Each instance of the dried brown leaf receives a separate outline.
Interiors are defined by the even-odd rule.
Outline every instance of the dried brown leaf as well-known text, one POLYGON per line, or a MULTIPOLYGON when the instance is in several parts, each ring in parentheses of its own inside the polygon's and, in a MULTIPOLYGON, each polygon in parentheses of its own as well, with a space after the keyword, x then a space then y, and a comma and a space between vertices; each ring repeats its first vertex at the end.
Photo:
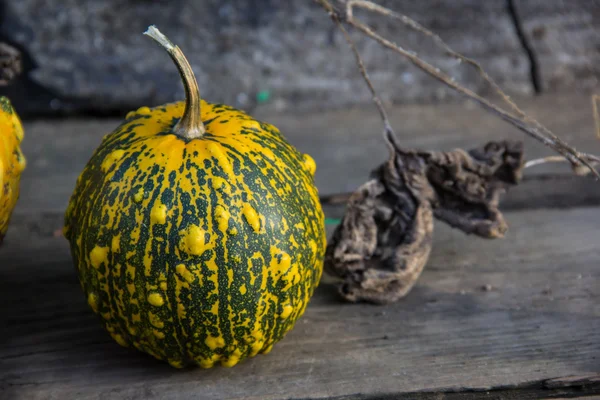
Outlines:
POLYGON ((381 304, 394 302, 405 296, 413 287, 428 260, 432 244, 434 216, 458 229, 487 238, 501 237, 508 228, 498 208, 499 196, 507 186, 516 184, 520 180, 523 163, 522 143, 518 142, 491 142, 472 151, 456 150, 449 152, 424 152, 396 148, 389 160, 372 173, 371 179, 350 196, 345 215, 329 242, 325 259, 326 272, 339 280, 338 288, 341 295, 348 301, 364 301, 381 304))

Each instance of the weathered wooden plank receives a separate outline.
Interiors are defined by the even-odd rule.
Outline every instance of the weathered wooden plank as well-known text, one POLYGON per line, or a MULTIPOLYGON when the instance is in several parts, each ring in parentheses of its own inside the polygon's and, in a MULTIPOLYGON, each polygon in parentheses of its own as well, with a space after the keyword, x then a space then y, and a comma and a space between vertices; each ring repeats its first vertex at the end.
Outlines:
POLYGON ((487 241, 467 237, 442 225, 437 226, 432 257, 417 287, 402 301, 386 307, 341 303, 331 286, 322 284, 297 327, 266 356, 261 356, 229 369, 179 371, 136 352, 119 347, 102 330, 87 306, 79 287, 64 239, 52 235, 63 219, 59 213, 15 215, 13 228, 0 254, 0 391, 7 399, 129 399, 190 398, 279 399, 387 395, 418 391, 489 389, 575 375, 592 375, 600 370, 600 249, 597 238, 600 216, 598 207, 564 210, 544 210, 507 213, 510 230, 505 240, 487 241))
MULTIPOLYGON (((381 123, 374 106, 359 109, 322 113, 300 114, 258 114, 259 118, 274 123, 299 149, 312 155, 318 164, 316 182, 322 194, 352 191, 366 180, 370 170, 387 158, 387 150, 381 138, 381 123)), ((104 135, 114 129, 120 120, 71 120, 34 121, 25 125, 26 137, 23 147, 29 163, 22 180, 22 197, 18 207, 22 210, 64 210, 79 173, 104 135)), ((436 150, 447 150, 459 147, 474 147, 494 139, 522 139, 524 134, 476 107, 458 104, 403 106, 390 109, 391 120, 405 146, 436 150)), ((545 96, 524 102, 524 107, 566 140, 587 151, 600 154, 600 142, 595 136, 590 103, 585 96, 545 96)), ((515 202, 521 204, 533 195, 552 206, 552 189, 556 184, 557 205, 566 205, 588 199, 586 204, 597 204, 600 188, 581 180, 561 180, 552 182, 530 183, 514 191, 515 202)), ((527 156, 533 158, 554 153, 547 148, 529 139, 525 142, 527 156)), ((535 175, 541 172, 556 171, 568 173, 569 167, 563 165, 553 168, 536 168, 527 174, 535 175)))

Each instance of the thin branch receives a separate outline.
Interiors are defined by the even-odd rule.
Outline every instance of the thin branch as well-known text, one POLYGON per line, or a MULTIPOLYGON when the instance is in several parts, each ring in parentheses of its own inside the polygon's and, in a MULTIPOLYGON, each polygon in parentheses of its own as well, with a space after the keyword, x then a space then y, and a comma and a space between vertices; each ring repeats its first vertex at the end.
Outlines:
POLYGON ((369 10, 400 21, 406 26, 417 32, 421 33, 430 38, 450 56, 455 58, 460 62, 464 62, 474 67, 483 78, 502 98, 513 110, 523 118, 527 117, 523 111, 511 100, 509 96, 505 95, 497 83, 491 79, 491 78, 478 62, 455 51, 446 44, 440 36, 434 33, 415 21, 406 16, 393 11, 371 2, 365 1, 349 0, 347 4, 347 15, 353 16, 353 8, 358 7, 369 10))
MULTIPOLYGON (((569 162, 564 157, 560 156, 548 156, 543 158, 533 159, 525 162, 523 168, 525 169, 536 166, 551 163, 562 163, 569 162)), ((588 166, 582 165, 583 164, 575 165, 571 164, 573 172, 577 175, 587 175, 591 172, 597 171, 595 168, 591 170, 588 166)), ((600 157, 594 156, 590 156, 589 160, 591 164, 595 165, 600 164, 600 157)))
POLYGON ((345 27, 337 17, 334 9, 327 1, 315 0, 319 3, 328 11, 331 18, 343 34, 346 41, 353 52, 359 70, 371 94, 373 102, 374 102, 379 112, 384 124, 384 138, 388 144, 390 146, 394 149, 399 147, 397 141, 395 133, 392 127, 383 104, 376 91, 371 81, 361 56, 354 42, 345 27))
POLYGON ((534 166, 541 165, 549 163, 560 163, 568 161, 563 157, 561 156, 549 156, 547 157, 540 158, 536 159, 533 159, 528 161, 524 163, 524 168, 529 168, 534 166))
POLYGON ((575 168, 583 164, 591 170, 598 179, 600 174, 592 165, 592 160, 599 158, 589 154, 579 152, 555 135, 548 129, 519 109, 482 68, 478 63, 454 51, 440 38, 405 15, 399 14, 369 1, 358 0, 338 1, 346 5, 346 12, 338 11, 328 0, 314 0, 324 8, 340 27, 343 21, 379 43, 403 56, 420 69, 442 82, 453 89, 477 102, 484 109, 496 115, 547 146, 553 149, 567 159, 575 168), (372 11, 399 20, 411 28, 429 36, 449 54, 475 67, 484 78, 513 110, 517 115, 512 114, 472 91, 455 82, 454 78, 418 57, 416 53, 403 48, 373 31, 370 27, 354 18, 353 12, 355 7, 372 11))

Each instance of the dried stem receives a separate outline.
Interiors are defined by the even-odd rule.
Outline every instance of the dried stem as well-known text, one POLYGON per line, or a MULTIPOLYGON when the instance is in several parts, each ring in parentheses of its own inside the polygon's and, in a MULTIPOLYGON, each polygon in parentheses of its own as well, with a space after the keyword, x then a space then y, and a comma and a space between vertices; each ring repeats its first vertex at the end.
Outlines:
POLYGON ((201 119, 201 99, 198 85, 191 67, 180 48, 174 44, 152 24, 144 33, 151 38, 166 50, 176 65, 183 83, 186 95, 185 109, 181 118, 173 128, 173 132, 181 137, 189 140, 199 138, 203 136, 205 132, 205 127, 201 119))
POLYGON ((534 166, 541 165, 549 163, 557 163, 566 162, 565 158, 561 156, 547 156, 549 157, 545 157, 531 160, 527 161, 524 165, 524 168, 529 168, 534 166))
MULTIPOLYGON (((598 157, 588 154, 579 152, 566 143, 537 121, 524 113, 500 88, 483 69, 478 63, 452 50, 439 36, 428 30, 410 18, 369 1, 359 0, 337 1, 345 6, 345 11, 341 11, 336 8, 327 0, 314 0, 326 10, 334 21, 341 27, 344 22, 386 47, 405 57, 417 67, 458 92, 473 100, 486 110, 498 116, 540 142, 553 149, 564 157, 576 168, 583 164, 591 170, 596 177, 600 179, 600 173, 591 165, 598 157), (409 27, 430 37, 450 55, 475 67, 481 75, 510 107, 513 113, 507 111, 459 84, 449 75, 418 57, 416 53, 403 48, 373 31, 369 26, 361 22, 354 17, 354 8, 362 8, 397 20, 409 27)), ((370 89, 374 93, 374 91, 363 66, 358 65, 370 89)), ((352 44, 353 50, 357 56, 356 47, 352 44)), ((347 40, 350 36, 345 32, 347 40)), ((390 124, 385 119, 383 123, 390 124)), ((381 112, 382 108, 376 103, 381 112)))
POLYGON ((331 18, 343 34, 347 43, 353 51, 358 68, 365 81, 372 96, 372 99, 376 106, 379 112, 384 125, 384 138, 386 141, 393 149, 398 148, 398 145, 396 137, 382 102, 377 93, 370 79, 361 56, 354 42, 346 29, 342 23, 337 17, 334 8, 326 1, 321 1, 317 0, 329 13, 331 18))
MULTIPOLYGON (((524 163, 524 167, 525 169, 536 166, 551 163, 563 163, 568 161, 564 157, 560 156, 548 156, 544 157, 530 160, 524 163)), ((578 175, 586 175, 592 172, 597 171, 595 168, 591 169, 587 166, 581 165, 582 164, 576 165, 571 164, 574 173, 578 175)), ((600 164, 600 158, 595 156, 590 156, 589 160, 592 165, 600 164)))

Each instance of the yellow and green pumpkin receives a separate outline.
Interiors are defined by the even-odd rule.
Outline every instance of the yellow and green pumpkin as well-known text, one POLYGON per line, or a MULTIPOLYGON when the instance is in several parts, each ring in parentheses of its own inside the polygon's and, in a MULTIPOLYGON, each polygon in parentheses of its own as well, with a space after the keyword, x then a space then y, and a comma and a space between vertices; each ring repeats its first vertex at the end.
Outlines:
POLYGON ((20 147, 24 134, 22 125, 20 120, 8 98, 0 95, 0 243, 1 243, 7 230, 10 217, 18 199, 19 195, 19 190, 20 176, 26 165, 26 161, 21 151, 20 147))
POLYGON ((146 33, 166 48, 180 70, 186 91, 186 101, 153 108, 143 107, 131 113, 117 129, 105 137, 80 176, 66 213, 65 232, 87 301, 115 341, 124 346, 134 347, 176 367, 194 364, 207 368, 217 364, 232 366, 245 358, 269 351, 294 325, 303 312, 320 279, 326 242, 324 219, 313 177, 316 165, 310 156, 299 153, 274 126, 254 119, 243 112, 227 106, 202 101, 190 67, 180 50, 152 26, 146 33))

